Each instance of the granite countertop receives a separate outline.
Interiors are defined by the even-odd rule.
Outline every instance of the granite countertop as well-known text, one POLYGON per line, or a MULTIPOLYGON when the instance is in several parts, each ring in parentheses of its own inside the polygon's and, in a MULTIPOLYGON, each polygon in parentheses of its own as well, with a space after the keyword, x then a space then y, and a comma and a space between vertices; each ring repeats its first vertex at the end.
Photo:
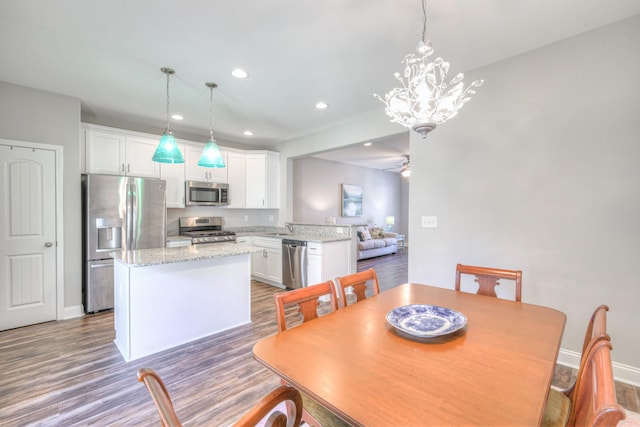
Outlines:
POLYGON ((293 233, 289 234, 285 233, 279 233, 276 235, 272 232, 236 232, 236 236, 252 236, 265 237, 277 239, 288 239, 322 243, 342 241, 346 241, 351 240, 349 236, 322 236, 306 234, 299 234, 293 233))
POLYGON ((186 262, 221 257, 249 254, 262 251, 264 249, 248 245, 239 245, 235 243, 212 243, 210 244, 202 244, 183 247, 148 249, 129 251, 111 252, 110 255, 117 261, 131 267, 141 267, 165 264, 186 262))

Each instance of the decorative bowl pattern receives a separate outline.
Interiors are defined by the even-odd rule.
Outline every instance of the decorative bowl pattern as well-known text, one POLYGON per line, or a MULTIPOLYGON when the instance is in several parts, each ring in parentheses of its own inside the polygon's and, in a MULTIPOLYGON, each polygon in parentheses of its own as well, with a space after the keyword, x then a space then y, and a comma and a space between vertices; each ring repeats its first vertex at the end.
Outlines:
POLYGON ((400 331, 413 336, 425 338, 436 337, 452 333, 464 327, 467 322, 467 318, 463 314, 451 309, 439 306, 420 304, 413 304, 395 308, 387 313, 386 318, 387 322, 400 331))

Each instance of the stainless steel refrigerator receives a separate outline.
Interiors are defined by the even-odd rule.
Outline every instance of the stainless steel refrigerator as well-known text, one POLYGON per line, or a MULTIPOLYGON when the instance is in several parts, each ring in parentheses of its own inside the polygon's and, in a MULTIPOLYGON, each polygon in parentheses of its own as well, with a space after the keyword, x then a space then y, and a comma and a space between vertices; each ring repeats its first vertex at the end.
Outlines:
POLYGON ((112 308, 114 304, 114 260, 109 256, 110 252, 164 247, 166 242, 166 182, 159 179, 90 174, 82 176, 83 204, 83 301, 85 312, 89 313, 112 308))

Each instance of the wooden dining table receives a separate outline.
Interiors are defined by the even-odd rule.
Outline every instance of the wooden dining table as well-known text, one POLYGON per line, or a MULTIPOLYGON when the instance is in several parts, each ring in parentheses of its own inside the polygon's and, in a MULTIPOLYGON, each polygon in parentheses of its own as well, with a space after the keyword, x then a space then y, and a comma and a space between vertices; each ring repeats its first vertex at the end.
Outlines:
POLYGON ((540 424, 553 375, 566 319, 566 315, 556 309, 408 282, 362 301, 259 341, 253 348, 254 358, 353 426, 458 426, 462 425, 533 426, 540 424), (386 315, 391 309, 408 304, 424 304, 441 306, 460 312, 467 317, 467 325, 461 330, 436 338, 409 338, 387 322, 386 315))

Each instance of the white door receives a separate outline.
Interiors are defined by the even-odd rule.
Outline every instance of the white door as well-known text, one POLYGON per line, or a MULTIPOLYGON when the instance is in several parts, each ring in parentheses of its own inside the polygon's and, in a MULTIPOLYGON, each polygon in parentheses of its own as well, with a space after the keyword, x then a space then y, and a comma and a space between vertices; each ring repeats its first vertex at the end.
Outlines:
POLYGON ((0 325, 0 330, 3 330, 56 319, 56 193, 55 152, 51 150, 17 147, 0 144, 0 325))

